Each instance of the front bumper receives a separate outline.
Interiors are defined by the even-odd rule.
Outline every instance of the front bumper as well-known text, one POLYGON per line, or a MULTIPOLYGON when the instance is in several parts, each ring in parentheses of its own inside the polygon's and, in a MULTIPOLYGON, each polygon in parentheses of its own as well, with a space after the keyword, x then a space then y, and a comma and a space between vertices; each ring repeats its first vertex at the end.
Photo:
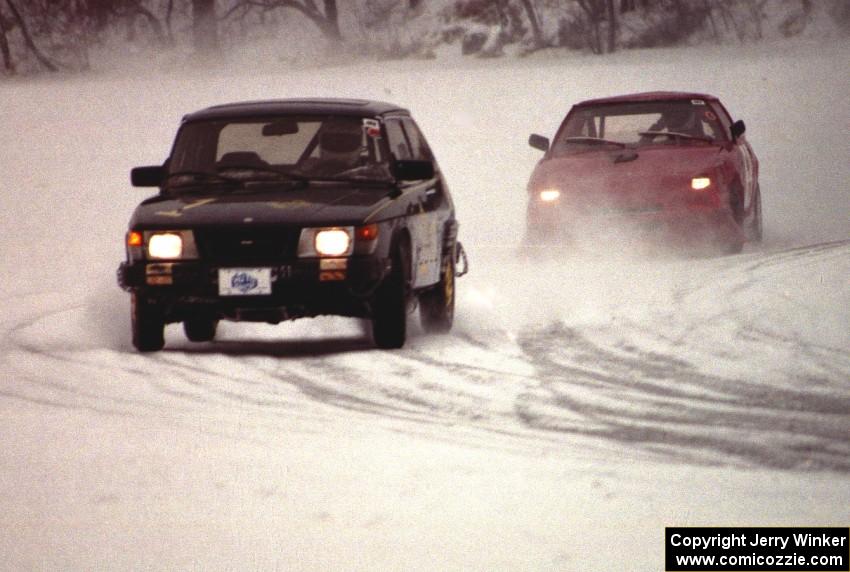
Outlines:
POLYGON ((227 267, 196 261, 162 262, 139 261, 121 263, 117 272, 118 285, 146 299, 149 304, 157 306, 167 322, 181 321, 200 314, 211 318, 244 321, 278 322, 289 319, 326 314, 361 317, 369 317, 371 310, 370 300, 374 291, 389 271, 390 262, 374 256, 354 256, 346 259, 344 271, 327 269, 331 264, 321 264, 319 259, 301 259, 284 264, 251 264, 252 267, 271 268, 271 293, 267 295, 223 296, 219 294, 218 270, 227 267))
POLYGON ((558 208, 529 210, 525 242, 533 244, 560 243, 584 239, 594 239, 601 236, 618 236, 624 238, 639 238, 659 241, 668 244, 686 246, 697 246, 714 243, 726 244, 736 242, 744 243, 746 236, 729 209, 712 207, 690 206, 691 207, 668 208, 659 207, 639 209, 629 212, 573 212, 558 208))

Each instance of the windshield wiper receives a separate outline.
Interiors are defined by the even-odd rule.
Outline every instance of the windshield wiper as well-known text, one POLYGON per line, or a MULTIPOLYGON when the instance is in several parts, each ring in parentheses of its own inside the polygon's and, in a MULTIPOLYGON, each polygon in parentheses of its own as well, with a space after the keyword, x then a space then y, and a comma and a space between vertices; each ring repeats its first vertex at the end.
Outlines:
POLYGON ((394 182, 390 179, 385 177, 383 178, 376 178, 375 176, 361 175, 350 175, 346 176, 334 176, 312 177, 310 179, 315 181, 330 182, 361 183, 380 185, 388 185, 394 182))
POLYGON ((676 138, 694 140, 702 141, 710 143, 714 141, 711 137, 695 135, 672 131, 643 131, 638 133, 639 136, 645 137, 666 136, 672 138, 676 138))
POLYGON ((241 181, 214 172, 193 170, 185 170, 169 173, 166 178, 169 180, 179 177, 191 177, 192 181, 185 184, 175 185, 178 186, 186 186, 195 185, 204 182, 218 182, 241 185, 241 181))
POLYGON ((578 136, 574 137, 568 137, 564 139, 564 141, 572 143, 603 144, 607 144, 619 146, 623 148, 627 147, 626 143, 595 137, 583 136, 578 136))
POLYGON ((311 179, 301 174, 290 171, 282 170, 271 166, 255 165, 227 165, 218 169, 219 173, 223 171, 250 171, 270 173, 287 178, 287 179, 306 183, 311 179))

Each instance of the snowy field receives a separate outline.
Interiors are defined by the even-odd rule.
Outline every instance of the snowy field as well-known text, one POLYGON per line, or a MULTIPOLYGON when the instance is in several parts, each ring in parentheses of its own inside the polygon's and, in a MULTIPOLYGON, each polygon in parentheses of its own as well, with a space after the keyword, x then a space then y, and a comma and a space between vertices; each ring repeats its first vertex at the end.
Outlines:
POLYGON ((757 46, 629 52, 605 58, 540 54, 530 59, 398 62, 270 73, 114 74, 0 82, 0 439, 0 565, 3 569, 360 570, 662 570, 664 526, 844 525, 850 522, 850 112, 850 44, 790 42, 757 46), (129 168, 163 161, 182 113, 235 100, 309 96, 365 97, 399 102, 413 110, 449 179, 472 269, 460 282, 455 331, 445 337, 414 335, 403 351, 375 351, 358 321, 324 318, 271 326, 223 323, 218 342, 194 345, 184 340, 179 325, 168 326, 165 352, 139 356, 129 345, 129 297, 114 283, 127 219, 147 191, 129 187, 129 168), (585 98, 656 89, 702 91, 719 95, 736 118, 743 118, 761 164, 766 241, 735 256, 717 258, 645 255, 619 243, 551 260, 529 261, 515 255, 524 228, 525 182, 540 154, 526 145, 531 131, 551 136, 570 104, 585 98))

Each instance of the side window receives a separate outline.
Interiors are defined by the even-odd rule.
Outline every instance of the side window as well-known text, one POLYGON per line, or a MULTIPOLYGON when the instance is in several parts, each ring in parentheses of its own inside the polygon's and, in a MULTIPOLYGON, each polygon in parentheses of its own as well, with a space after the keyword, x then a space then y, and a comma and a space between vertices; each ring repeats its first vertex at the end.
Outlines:
POLYGON ((728 114, 722 105, 715 104, 710 106, 712 111, 715 114, 721 126, 723 134, 720 138, 724 140, 731 140, 731 127, 732 121, 728 114))
POLYGON ((724 140, 727 138, 723 135, 723 131, 721 127, 721 123, 717 120, 716 115, 711 111, 706 111, 700 119, 703 134, 710 136, 713 140, 724 140))
POLYGON ((388 140, 388 145, 391 151, 397 160, 408 160, 412 158, 411 150, 411 146, 405 134, 400 121, 396 119, 388 119, 385 124, 388 140))
POLYGON ((169 162, 169 167, 172 172, 183 170, 212 170, 216 161, 216 144, 221 126, 210 122, 187 123, 180 127, 169 162))
POLYGON ((431 161, 433 158, 426 140, 413 120, 409 118, 405 118, 402 122, 409 141, 410 141, 412 158, 418 160, 424 160, 431 161))
POLYGON ((569 116, 568 120, 563 127, 563 131, 557 139, 563 139, 569 137, 598 137, 601 132, 604 125, 604 117, 596 116, 584 111, 580 111, 569 116))

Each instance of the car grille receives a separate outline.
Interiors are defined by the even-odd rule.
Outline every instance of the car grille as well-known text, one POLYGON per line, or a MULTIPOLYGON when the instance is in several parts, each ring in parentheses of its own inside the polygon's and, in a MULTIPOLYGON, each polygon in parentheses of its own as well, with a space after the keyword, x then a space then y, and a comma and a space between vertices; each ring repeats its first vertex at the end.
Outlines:
POLYGON ((285 260, 296 257, 300 229, 272 227, 268 228, 239 228, 200 229, 195 231, 195 236, 201 257, 205 260, 217 263, 232 264, 265 263, 285 260))

